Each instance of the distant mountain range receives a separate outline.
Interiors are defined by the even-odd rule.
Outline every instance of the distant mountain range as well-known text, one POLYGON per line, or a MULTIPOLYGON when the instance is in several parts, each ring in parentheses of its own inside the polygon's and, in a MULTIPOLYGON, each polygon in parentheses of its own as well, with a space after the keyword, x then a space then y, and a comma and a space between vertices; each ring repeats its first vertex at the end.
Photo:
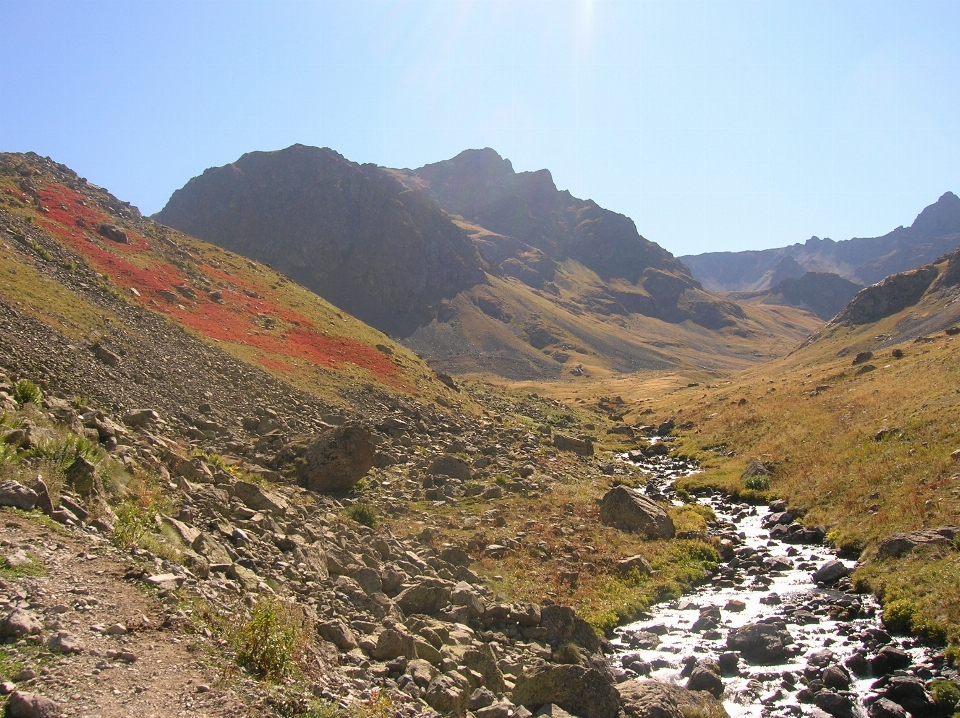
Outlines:
POLYGON ((752 292, 769 289, 786 279, 798 279, 807 272, 832 273, 861 285, 873 284, 888 276, 930 262, 960 246, 960 198, 951 192, 945 192, 937 202, 925 208, 910 227, 899 227, 881 237, 853 239, 842 241, 812 237, 805 242, 785 247, 743 252, 715 252, 679 257, 706 289, 717 292, 752 292))

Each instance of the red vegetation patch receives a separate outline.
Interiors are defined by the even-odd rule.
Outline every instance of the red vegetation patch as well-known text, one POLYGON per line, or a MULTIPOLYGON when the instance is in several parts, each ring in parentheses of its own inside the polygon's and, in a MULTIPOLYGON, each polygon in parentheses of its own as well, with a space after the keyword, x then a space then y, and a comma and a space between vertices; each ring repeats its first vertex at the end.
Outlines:
MULTIPOLYGON (((211 339, 251 346, 271 355, 302 359, 319 366, 340 367, 350 363, 367 370, 381 381, 398 388, 410 388, 403 383, 403 370, 370 345, 320 330, 305 316, 264 299, 252 299, 243 294, 226 289, 222 290, 223 304, 208 299, 203 290, 194 286, 181 272, 158 255, 141 235, 126 230, 136 245, 116 244, 107 240, 101 242, 86 234, 75 222, 78 216, 95 232, 100 223, 112 223, 109 216, 79 204, 81 196, 60 185, 47 185, 39 195, 50 211, 48 215, 37 218, 37 223, 63 243, 87 258, 91 265, 125 291, 135 288, 140 295, 132 297, 146 308, 163 314, 211 339), (139 260, 157 258, 142 269, 121 255, 134 253, 141 255, 139 260), (192 288, 196 298, 192 300, 178 293, 176 287, 192 288)), ((258 360, 263 367, 281 371, 296 371, 295 367, 278 360, 261 356, 258 360)), ((235 282, 236 278, 209 267, 202 270, 213 278, 235 282)), ((250 284, 249 289, 263 289, 250 284)))

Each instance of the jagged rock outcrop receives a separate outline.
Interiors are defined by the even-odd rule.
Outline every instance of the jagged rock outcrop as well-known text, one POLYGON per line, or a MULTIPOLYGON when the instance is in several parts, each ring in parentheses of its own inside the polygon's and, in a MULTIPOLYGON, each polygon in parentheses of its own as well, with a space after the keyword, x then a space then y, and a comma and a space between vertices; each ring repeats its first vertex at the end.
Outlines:
POLYGON ((365 322, 391 334, 405 336, 436 317, 440 301, 483 281, 479 255, 467 236, 419 192, 410 191, 384 171, 373 165, 357 165, 330 149, 295 145, 280 151, 247 153, 231 165, 209 169, 176 191, 155 219, 178 230, 267 263, 365 322))
POLYGON ((896 313, 917 303, 938 276, 937 268, 932 265, 925 265, 912 270, 890 276, 878 283, 861 290, 847 306, 834 318, 833 323, 855 326, 874 322, 896 313))

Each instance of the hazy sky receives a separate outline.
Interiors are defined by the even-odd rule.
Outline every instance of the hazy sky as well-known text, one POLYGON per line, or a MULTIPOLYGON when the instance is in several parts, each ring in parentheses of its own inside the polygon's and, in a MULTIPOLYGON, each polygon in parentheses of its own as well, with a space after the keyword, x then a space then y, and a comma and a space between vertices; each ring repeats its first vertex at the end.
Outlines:
POLYGON ((150 214, 159 210, 173 191, 209 166, 228 164, 246 151, 278 149, 296 143, 332 147, 353 161, 411 168, 450 157, 466 148, 494 147, 520 170, 550 169, 558 186, 633 218, 642 234, 677 254, 777 246, 818 237, 874 236, 911 221, 946 190, 960 192, 960 2, 790 1, 485 1, 213 2, 0 0, 0 150, 46 154, 150 214))

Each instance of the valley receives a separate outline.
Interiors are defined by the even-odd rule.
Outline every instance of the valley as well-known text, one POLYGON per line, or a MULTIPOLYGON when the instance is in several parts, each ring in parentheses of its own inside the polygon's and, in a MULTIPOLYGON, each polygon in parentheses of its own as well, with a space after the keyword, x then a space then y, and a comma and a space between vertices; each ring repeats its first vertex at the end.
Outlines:
POLYGON ((632 220, 557 189, 549 172, 518 173, 493 150, 474 150, 413 171, 357 165, 331 150, 296 146, 273 153, 252 153, 192 180, 152 219, 50 159, 31 154, 0 154, 0 504, 4 505, 0 577, 0 691, 38 712, 100 715, 465 716, 484 718, 659 716, 952 716, 960 707, 960 528, 960 250, 932 241, 952 233, 950 192, 911 227, 923 251, 881 277, 785 276, 772 287, 752 280, 725 294, 636 230, 632 220))

